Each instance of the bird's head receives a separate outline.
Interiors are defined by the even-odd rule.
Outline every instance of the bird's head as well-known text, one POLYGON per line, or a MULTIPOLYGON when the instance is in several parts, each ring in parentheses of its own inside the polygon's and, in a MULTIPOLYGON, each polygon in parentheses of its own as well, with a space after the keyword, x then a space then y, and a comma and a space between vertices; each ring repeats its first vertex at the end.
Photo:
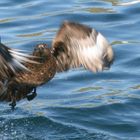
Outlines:
POLYGON ((46 60, 46 59, 50 57, 51 53, 50 49, 47 47, 47 44, 39 44, 34 48, 33 55, 34 56, 40 59, 41 61, 41 62, 46 60))

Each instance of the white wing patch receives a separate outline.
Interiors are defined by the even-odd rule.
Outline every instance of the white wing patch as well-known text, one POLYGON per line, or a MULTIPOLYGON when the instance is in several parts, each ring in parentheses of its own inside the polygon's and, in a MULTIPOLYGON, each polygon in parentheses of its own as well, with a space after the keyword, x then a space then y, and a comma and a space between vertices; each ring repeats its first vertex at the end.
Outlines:
POLYGON ((76 67, 80 67, 78 66, 82 65, 87 69, 89 69, 94 72, 101 71, 104 69, 104 57, 106 56, 108 49, 110 46, 108 42, 101 33, 94 33, 96 32, 93 28, 91 35, 89 37, 82 39, 71 38, 71 46, 68 46, 68 48, 72 50, 70 50, 72 57, 73 55, 73 60, 71 64, 71 68, 76 67))
POLYGON ((34 60, 29 58, 33 58, 33 56, 26 54, 23 52, 18 51, 20 50, 13 49, 9 49, 8 51, 7 49, 7 54, 8 52, 11 56, 12 57, 8 60, 7 61, 6 57, 1 55, 0 58, 1 56, 0 63, 1 67, 0 68, 0 74, 2 77, 6 77, 8 78, 11 74, 15 74, 20 71, 30 71, 23 65, 26 63, 35 63, 37 62, 33 61, 34 60))
POLYGON ((16 51, 18 50, 11 49, 9 50, 13 58, 11 62, 9 62, 9 66, 10 66, 12 70, 16 72, 16 69, 27 70, 29 70, 22 64, 25 63, 38 63, 34 61, 29 58, 33 58, 35 57, 28 54, 26 54, 22 52, 16 51))

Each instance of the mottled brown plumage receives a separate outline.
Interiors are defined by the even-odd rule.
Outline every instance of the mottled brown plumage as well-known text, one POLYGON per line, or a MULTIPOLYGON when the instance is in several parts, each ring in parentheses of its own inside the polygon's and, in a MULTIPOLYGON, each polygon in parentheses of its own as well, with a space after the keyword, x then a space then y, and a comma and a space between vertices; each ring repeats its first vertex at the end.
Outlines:
POLYGON ((6 83, 4 80, 5 84, 1 83, 4 86, 0 86, 1 93, 0 94, 0 100, 3 101, 11 101, 12 103, 11 105, 13 109, 16 104, 16 101, 18 101, 23 98, 27 98, 28 100, 32 100, 36 95, 36 87, 43 84, 47 82, 53 78, 56 72, 60 72, 69 70, 70 68, 74 68, 82 66, 94 72, 102 71, 103 70, 110 67, 114 59, 114 54, 112 48, 109 44, 108 42, 102 34, 96 31, 96 30, 84 25, 82 25, 78 23, 68 22, 64 22, 60 28, 55 38, 52 43, 52 47, 47 49, 46 44, 39 44, 34 50, 32 55, 36 57, 32 60, 37 60, 38 64, 29 63, 25 64, 25 68, 26 66, 30 71, 24 73, 20 73, 15 76, 6 83), (32 92, 32 93, 33 94, 29 95, 28 94, 32 92))
POLYGON ((31 100, 35 95, 36 97, 36 91, 33 91, 34 90, 36 90, 36 87, 45 83, 52 79, 54 75, 56 72, 56 66, 55 59, 51 53, 49 47, 48 49, 46 44, 40 44, 36 46, 33 52, 33 56, 36 56, 36 58, 34 58, 38 63, 33 64, 27 63, 26 66, 30 71, 29 71, 22 73, 17 74, 16 76, 9 80, 5 87, 6 89, 7 90, 3 90, 0 95, 0 99, 1 101, 5 101, 12 102, 11 107, 12 105, 13 109, 16 104, 16 101, 18 101, 22 99, 27 97, 28 100, 31 100), (33 95, 27 95, 32 92, 32 90, 33 92, 33 95))

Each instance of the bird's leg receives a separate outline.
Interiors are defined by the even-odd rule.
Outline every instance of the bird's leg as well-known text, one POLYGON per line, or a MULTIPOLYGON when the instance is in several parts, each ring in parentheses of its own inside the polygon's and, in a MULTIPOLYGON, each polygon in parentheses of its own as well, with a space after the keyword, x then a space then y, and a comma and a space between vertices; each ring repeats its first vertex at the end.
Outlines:
POLYGON ((12 90, 11 95, 11 103, 8 105, 11 106, 11 109, 14 111, 16 104, 16 97, 17 89, 13 89, 15 90, 12 90))
POLYGON ((37 95, 36 90, 36 88, 37 87, 33 88, 33 92, 29 95, 26 96, 28 101, 30 101, 34 99, 37 95))

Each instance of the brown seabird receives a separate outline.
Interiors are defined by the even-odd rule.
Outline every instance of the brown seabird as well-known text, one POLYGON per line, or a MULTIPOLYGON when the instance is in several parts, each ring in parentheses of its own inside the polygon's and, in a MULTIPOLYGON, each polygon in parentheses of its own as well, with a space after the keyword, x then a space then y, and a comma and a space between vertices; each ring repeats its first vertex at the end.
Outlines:
POLYGON ((4 83, 2 83, 4 88, 1 88, 0 99, 2 101, 6 101, 10 102, 13 110, 16 105, 16 101, 18 101, 24 98, 28 98, 26 99, 31 100, 36 96, 36 87, 43 84, 47 82, 53 78, 56 72, 61 72, 69 70, 71 68, 76 68, 82 66, 94 72, 103 71, 104 69, 108 69, 112 63, 114 59, 114 55, 113 50, 111 46, 103 35, 99 32, 85 25, 73 22, 68 22, 68 21, 63 23, 58 32, 52 43, 52 45, 49 49, 46 44, 40 44, 36 46, 34 50, 32 55, 36 57, 37 58, 33 58, 38 62, 40 63, 36 64, 25 64, 25 68, 26 67, 31 71, 29 71, 22 73, 17 74, 12 78, 4 85, 4 83), (31 91, 33 93, 30 95, 31 91))

